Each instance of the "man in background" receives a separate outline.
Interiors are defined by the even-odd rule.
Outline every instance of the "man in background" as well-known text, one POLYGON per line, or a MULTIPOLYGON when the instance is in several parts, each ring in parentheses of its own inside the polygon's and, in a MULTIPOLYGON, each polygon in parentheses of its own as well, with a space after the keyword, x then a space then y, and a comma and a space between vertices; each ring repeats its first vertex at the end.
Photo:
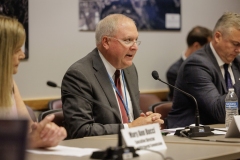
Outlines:
MULTIPOLYGON (((177 78, 178 72, 179 69, 184 60, 185 60, 193 53, 199 49, 205 44, 210 42, 212 37, 212 31, 204 27, 198 26, 197 26, 193 28, 192 29, 188 34, 187 39, 186 39, 188 47, 184 53, 183 51, 181 58, 173 64, 171 65, 166 74, 168 83, 174 86, 177 78)), ((171 87, 169 87, 170 93, 169 91, 168 100, 170 100, 170 102, 173 98, 174 89, 171 87)))
MULTIPOLYGON (((204 125, 223 123, 225 122, 225 99, 229 88, 234 88, 235 92, 240 100, 240 58, 238 55, 240 52, 240 14, 234 13, 224 13, 217 22, 213 31, 213 36, 211 42, 204 46, 189 57, 182 64, 178 73, 178 77, 175 85, 182 90, 187 92, 195 97, 198 105, 200 116, 200 123, 204 125)), ((168 124, 170 128, 180 127, 184 127, 195 123, 195 116, 196 106, 193 99, 180 92, 175 89, 173 101, 173 106, 168 116, 168 124)))

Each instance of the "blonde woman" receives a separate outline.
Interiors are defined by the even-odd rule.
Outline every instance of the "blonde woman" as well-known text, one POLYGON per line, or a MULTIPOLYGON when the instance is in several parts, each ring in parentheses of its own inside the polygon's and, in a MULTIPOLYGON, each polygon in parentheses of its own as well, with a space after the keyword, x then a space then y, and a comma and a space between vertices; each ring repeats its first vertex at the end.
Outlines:
POLYGON ((25 55, 22 50, 22 47, 25 41, 26 36, 25 31, 21 23, 16 19, 4 16, 0 16, 0 118, 5 119, 28 118, 30 126, 28 140, 29 138, 29 144, 28 142, 30 148, 47 147, 55 146, 66 137, 66 131, 63 127, 59 127, 51 121, 54 119, 54 115, 47 116, 44 120, 38 123, 34 123, 31 119, 26 107, 22 99, 17 86, 13 79, 13 74, 16 74, 18 72, 18 68, 21 59, 24 59, 25 55))

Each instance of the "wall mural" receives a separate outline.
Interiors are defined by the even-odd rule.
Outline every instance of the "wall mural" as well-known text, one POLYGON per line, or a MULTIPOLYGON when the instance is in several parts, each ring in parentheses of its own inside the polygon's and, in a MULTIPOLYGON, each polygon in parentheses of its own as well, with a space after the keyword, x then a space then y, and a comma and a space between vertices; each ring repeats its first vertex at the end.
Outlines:
POLYGON ((79 31, 94 31, 97 23, 106 16, 110 14, 116 13, 120 13, 125 15, 133 19, 136 23, 138 30, 181 30, 181 13, 180 15, 181 7, 180 0, 79 0, 79 31))

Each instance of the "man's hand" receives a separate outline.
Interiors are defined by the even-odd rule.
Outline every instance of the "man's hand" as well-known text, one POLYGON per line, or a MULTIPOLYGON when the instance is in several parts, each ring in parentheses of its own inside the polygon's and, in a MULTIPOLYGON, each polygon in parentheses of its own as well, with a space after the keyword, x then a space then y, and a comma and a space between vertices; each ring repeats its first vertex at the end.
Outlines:
POLYGON ((164 122, 161 118, 160 120, 161 114, 158 113, 146 112, 146 114, 142 113, 141 112, 140 117, 133 121, 134 122, 128 123, 129 128, 143 125, 155 123, 159 123, 159 125, 164 123, 164 122))
POLYGON ((57 126, 55 123, 51 122, 54 118, 54 115, 48 115, 50 116, 46 116, 41 122, 37 123, 35 123, 31 126, 32 130, 30 134, 29 135, 29 148, 47 147, 51 147, 55 146, 67 136, 66 130, 62 127, 57 126))
POLYGON ((149 111, 145 113, 142 112, 140 115, 141 117, 145 117, 150 115, 154 113, 151 111, 149 111))

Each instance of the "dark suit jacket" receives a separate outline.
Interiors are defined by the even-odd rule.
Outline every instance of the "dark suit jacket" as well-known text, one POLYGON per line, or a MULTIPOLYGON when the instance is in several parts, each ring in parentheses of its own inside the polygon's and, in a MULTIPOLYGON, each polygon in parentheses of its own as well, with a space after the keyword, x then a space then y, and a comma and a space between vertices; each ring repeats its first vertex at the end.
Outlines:
MULTIPOLYGON (((104 65, 98 53, 97 49, 95 49, 85 57, 81 59, 76 62, 69 68, 64 76, 62 83, 62 97, 65 128, 66 128, 68 134, 68 138, 76 138, 88 136, 94 136, 101 135, 114 134, 118 133, 119 125, 122 129, 121 119, 118 104, 108 74, 104 65), (92 99, 99 102, 101 104, 92 103, 92 99)), ((139 94, 138 77, 136 69, 134 65, 133 65, 123 70, 126 82, 127 87, 130 95, 133 108, 134 118, 138 118, 140 114, 139 103, 139 94)))
MULTIPOLYGON (((228 91, 227 91, 225 82, 219 66, 212 52, 209 43, 186 59, 183 63, 178 73, 178 77, 176 82, 176 86, 184 91, 188 92, 196 98, 198 105, 200 116, 200 123, 205 125, 210 124, 225 123, 225 98, 228 91)), ((176 90, 175 90, 174 94, 173 103, 173 107, 168 116, 168 124, 170 128, 177 127, 182 127, 190 125, 195 123, 195 116, 196 106, 193 99, 176 90)), ((232 68, 235 79, 235 83, 234 88, 239 100, 240 98, 240 80, 239 82, 240 74, 240 57, 237 57, 232 63, 232 68)))
MULTIPOLYGON (((180 59, 175 62, 175 63, 171 65, 166 74, 167 79, 168 83, 174 86, 175 86, 175 84, 177 77, 179 69, 184 60, 181 57, 180 59)), ((168 100, 172 100, 173 98, 174 89, 173 88, 169 86, 169 89, 170 91, 168 95, 168 100)))

